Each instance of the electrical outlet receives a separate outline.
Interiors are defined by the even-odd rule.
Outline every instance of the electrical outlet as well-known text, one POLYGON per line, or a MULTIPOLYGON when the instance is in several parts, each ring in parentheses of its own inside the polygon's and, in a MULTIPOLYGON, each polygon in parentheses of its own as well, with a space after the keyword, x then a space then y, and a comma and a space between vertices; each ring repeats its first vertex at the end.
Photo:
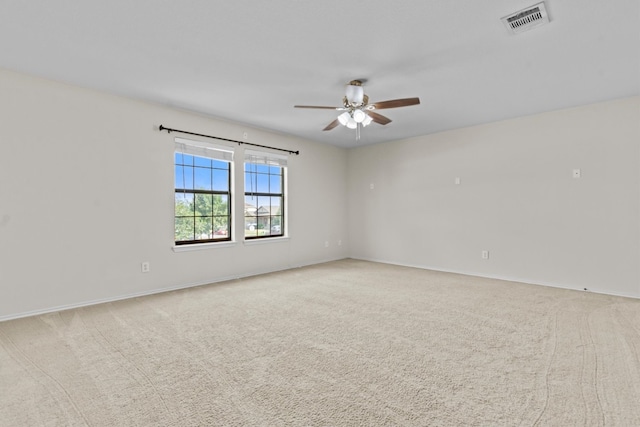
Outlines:
POLYGON ((325 241, 325 247, 329 247, 329 241, 325 241))
POLYGON ((150 272, 150 263, 148 262, 142 262, 141 265, 141 271, 142 273, 146 273, 150 272))
POLYGON ((489 251, 485 250, 483 250, 481 254, 483 260, 484 259, 489 259, 489 251))
POLYGON ((572 174, 573 178, 580 178, 581 176, 581 170, 579 169, 573 169, 573 173, 572 174))
POLYGON ((338 246, 340 246, 342 245, 342 240, 338 240, 338 244, 337 242, 338 246))

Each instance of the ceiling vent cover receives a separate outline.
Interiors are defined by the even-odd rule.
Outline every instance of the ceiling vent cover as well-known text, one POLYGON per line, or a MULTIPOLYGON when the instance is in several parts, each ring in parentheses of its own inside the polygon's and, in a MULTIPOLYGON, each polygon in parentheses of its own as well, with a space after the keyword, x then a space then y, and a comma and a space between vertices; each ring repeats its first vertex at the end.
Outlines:
POLYGON ((501 18, 510 34, 517 34, 550 22, 543 2, 542 2, 535 5, 517 12, 505 17, 501 18))

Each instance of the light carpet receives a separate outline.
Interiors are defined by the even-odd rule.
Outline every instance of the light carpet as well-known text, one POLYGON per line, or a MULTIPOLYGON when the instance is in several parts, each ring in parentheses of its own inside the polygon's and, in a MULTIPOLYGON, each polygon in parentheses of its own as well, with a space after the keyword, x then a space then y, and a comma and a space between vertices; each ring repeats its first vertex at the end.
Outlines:
POLYGON ((0 426, 538 426, 640 426, 640 300, 630 299, 353 260, 344 260, 287 271, 0 323, 0 426))

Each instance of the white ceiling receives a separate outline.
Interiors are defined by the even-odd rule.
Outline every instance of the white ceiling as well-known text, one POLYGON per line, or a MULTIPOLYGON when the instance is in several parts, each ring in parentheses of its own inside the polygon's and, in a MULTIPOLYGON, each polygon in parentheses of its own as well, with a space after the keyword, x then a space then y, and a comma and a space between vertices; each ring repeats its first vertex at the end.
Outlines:
MULTIPOLYGON (((640 94, 640 2, 636 0, 546 0, 551 24, 517 35, 509 35, 499 18, 535 4, 537 0, 451 1, 402 0, 249 0, 225 1, 199 0, 34 0, 22 1, 0 0, 0 67, 184 109, 339 146, 348 147, 393 140, 595 102, 640 94), (293 109, 294 104, 339 106, 348 80, 366 79, 365 90, 372 102, 418 96, 422 105, 381 111, 394 122, 384 126, 373 124, 363 130, 361 141, 355 141, 355 131, 340 127, 326 133, 321 130, 339 114, 331 110, 293 109)), ((207 134, 208 129, 190 129, 207 134)))

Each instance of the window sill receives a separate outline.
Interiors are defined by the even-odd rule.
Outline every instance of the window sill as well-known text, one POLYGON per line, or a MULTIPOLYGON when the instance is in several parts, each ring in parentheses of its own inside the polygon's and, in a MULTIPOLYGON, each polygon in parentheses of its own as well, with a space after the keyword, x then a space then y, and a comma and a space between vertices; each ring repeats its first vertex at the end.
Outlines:
POLYGON ((219 248, 230 247, 235 246, 237 242, 231 241, 227 241, 225 242, 220 242, 202 243, 196 244, 178 245, 174 245, 172 248, 173 252, 184 252, 204 250, 219 248))
POLYGON ((291 239, 287 236, 283 236, 281 237, 266 238, 254 239, 244 240, 243 243, 245 245, 256 245, 272 243, 276 243, 281 242, 288 241, 291 239))

